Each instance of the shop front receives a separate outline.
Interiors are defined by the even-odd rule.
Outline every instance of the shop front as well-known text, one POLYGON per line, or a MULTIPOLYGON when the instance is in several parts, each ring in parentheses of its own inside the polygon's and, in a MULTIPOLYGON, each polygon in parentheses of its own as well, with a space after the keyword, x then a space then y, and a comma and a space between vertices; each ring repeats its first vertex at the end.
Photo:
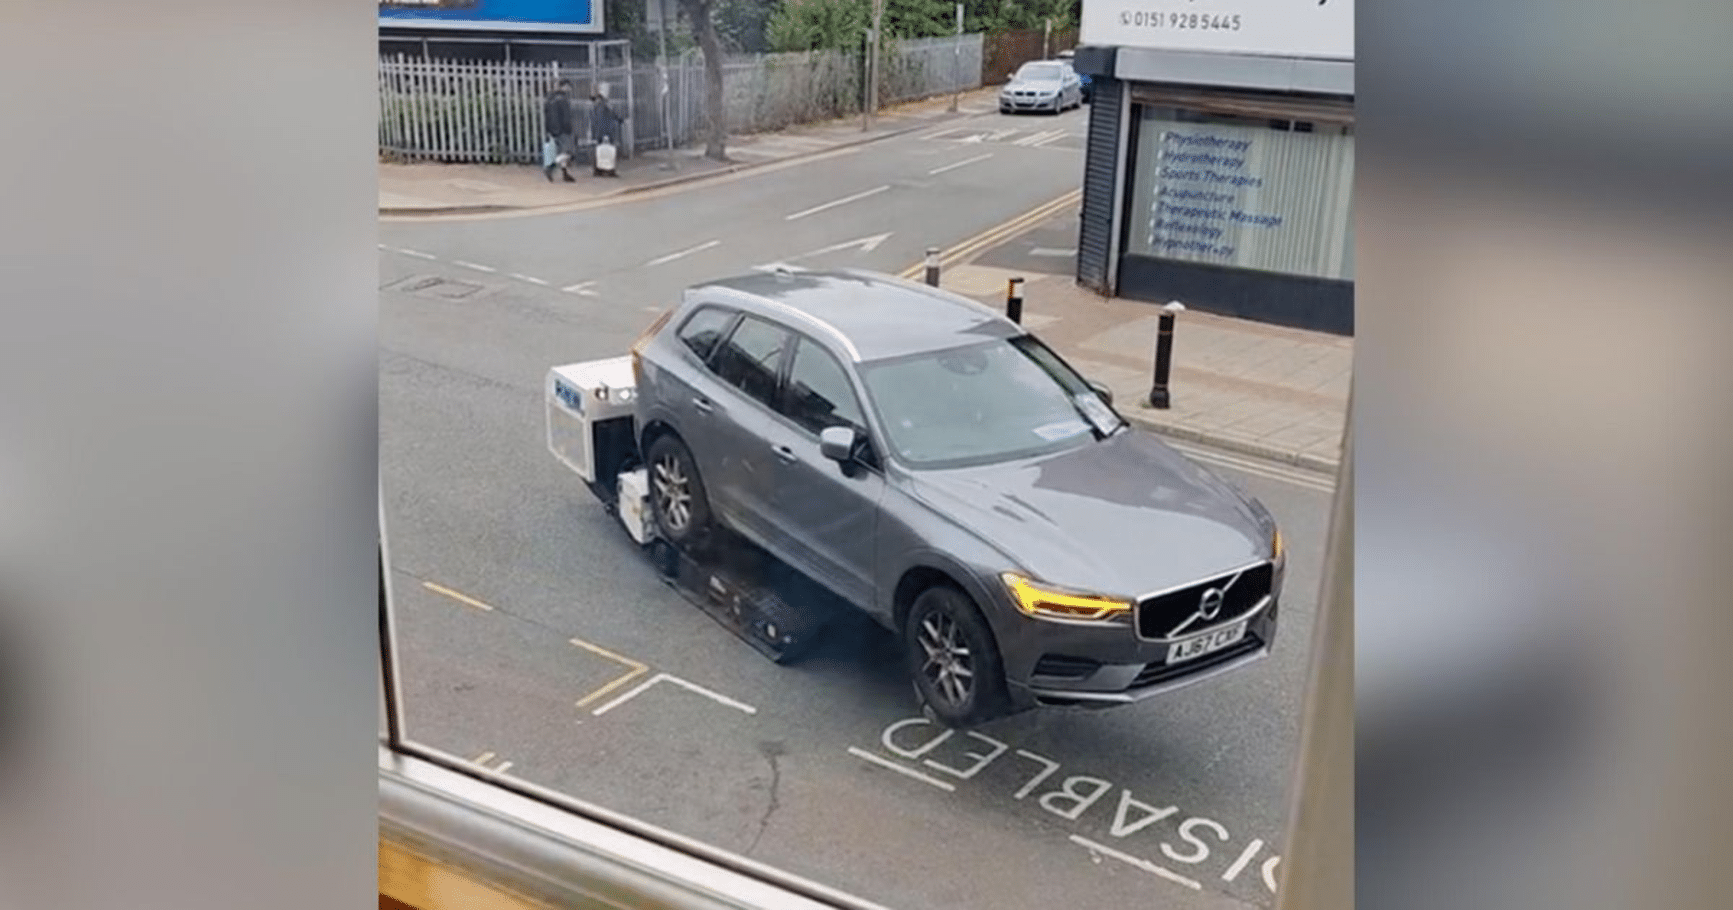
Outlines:
MULTIPOLYGON (((1354 243, 1352 202, 1354 159, 1351 7, 1344 42, 1319 36, 1318 22, 1280 36, 1275 17, 1261 22, 1273 41, 1293 45, 1295 33, 1314 41, 1283 57, 1243 36, 1226 50, 1102 45, 1090 32, 1149 43, 1147 32, 1115 27, 1125 21, 1160 21, 1116 15, 1101 27, 1103 5, 1116 11, 1130 0, 1085 0, 1084 45, 1076 54, 1077 67, 1095 80, 1085 173, 1077 279, 1101 293, 1158 303, 1179 299, 1192 309, 1341 334, 1353 333, 1354 243), (1340 56, 1345 45, 1347 60, 1316 57, 1320 48, 1340 56)), ((1155 41, 1198 43, 1193 37, 1172 38, 1170 33, 1155 41)))

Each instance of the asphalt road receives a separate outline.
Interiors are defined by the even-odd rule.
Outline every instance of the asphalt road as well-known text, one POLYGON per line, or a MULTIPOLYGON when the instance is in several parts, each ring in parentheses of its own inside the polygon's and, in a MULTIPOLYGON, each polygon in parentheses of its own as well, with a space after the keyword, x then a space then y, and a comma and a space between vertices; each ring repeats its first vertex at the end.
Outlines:
POLYGON ((657 580, 624 532, 546 450, 540 385, 549 366, 616 354, 688 283, 777 261, 901 271, 929 245, 951 245, 1076 187, 1084 114, 1055 118, 974 118, 949 135, 916 134, 789 169, 693 186, 678 194, 565 215, 381 226, 381 448, 406 728, 410 739, 898 908, 972 908, 1131 903, 1181 908, 1270 905, 1297 734, 1296 721, 1329 503, 1316 479, 1214 453, 1197 453, 1263 500, 1282 523, 1292 551, 1282 631, 1274 657, 1253 668, 1148 703, 1101 713, 1046 711, 1009 718, 975 734, 943 736, 919 718, 890 636, 862 622, 834 629, 819 652, 796 666, 774 666, 657 580), (864 237, 855 247, 802 255, 864 237))

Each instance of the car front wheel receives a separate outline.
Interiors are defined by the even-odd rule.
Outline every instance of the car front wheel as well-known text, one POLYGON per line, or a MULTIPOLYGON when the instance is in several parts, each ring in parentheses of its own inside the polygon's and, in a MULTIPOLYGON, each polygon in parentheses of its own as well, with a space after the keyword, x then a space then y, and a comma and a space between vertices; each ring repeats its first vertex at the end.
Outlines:
POLYGON ((709 528, 710 516, 706 493, 690 451, 679 438, 669 434, 656 438, 649 451, 649 474, 652 511, 659 533, 671 543, 686 549, 701 542, 709 528))
POLYGON ((922 592, 913 603, 902 631, 905 654, 918 694, 936 720, 951 728, 972 727, 1002 715, 1008 700, 1002 665, 989 625, 967 595, 952 586, 939 585, 922 592))

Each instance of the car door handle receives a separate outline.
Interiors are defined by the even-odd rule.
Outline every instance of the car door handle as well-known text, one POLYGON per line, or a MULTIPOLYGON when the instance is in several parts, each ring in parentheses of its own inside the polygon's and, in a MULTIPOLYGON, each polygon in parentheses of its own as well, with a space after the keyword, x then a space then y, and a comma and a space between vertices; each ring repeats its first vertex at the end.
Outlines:
POLYGON ((695 397, 692 402, 694 408, 701 413, 706 414, 712 413, 714 409, 714 405, 708 400, 702 397, 695 397))
POLYGON ((794 463, 797 459, 796 453, 788 446, 780 445, 772 448, 777 458, 786 463, 794 463))

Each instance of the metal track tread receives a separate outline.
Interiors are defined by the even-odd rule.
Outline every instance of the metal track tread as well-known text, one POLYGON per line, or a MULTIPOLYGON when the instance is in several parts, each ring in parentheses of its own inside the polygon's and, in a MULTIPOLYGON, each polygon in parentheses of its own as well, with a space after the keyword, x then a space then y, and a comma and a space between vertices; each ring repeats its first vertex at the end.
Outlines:
POLYGON ((746 542, 729 540, 714 543, 697 556, 658 538, 648 545, 650 558, 664 580, 696 606, 775 664, 791 664, 811 652, 836 612, 835 597, 746 542))

